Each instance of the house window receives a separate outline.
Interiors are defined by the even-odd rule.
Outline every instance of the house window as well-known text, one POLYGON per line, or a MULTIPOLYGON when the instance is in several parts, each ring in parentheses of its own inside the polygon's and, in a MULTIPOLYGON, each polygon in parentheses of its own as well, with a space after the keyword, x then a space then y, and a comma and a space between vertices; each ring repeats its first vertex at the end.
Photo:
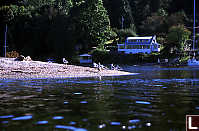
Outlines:
POLYGON ((135 39, 130 39, 126 42, 131 43, 137 42, 137 40, 135 39))
POLYGON ((146 49, 148 48, 148 45, 143 45, 145 50, 146 49))
POLYGON ((119 45, 119 49, 124 49, 125 46, 123 45, 119 45))
POLYGON ((127 49, 134 49, 134 46, 132 45, 127 45, 127 49))

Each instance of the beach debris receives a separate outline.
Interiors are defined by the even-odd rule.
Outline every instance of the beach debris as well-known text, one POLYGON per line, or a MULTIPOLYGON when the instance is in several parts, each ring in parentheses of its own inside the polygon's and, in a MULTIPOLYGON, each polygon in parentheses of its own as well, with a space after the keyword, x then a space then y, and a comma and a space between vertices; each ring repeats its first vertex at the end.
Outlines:
POLYGON ((26 57, 22 55, 21 55, 14 60, 16 61, 32 61, 31 57, 29 56, 26 57))
POLYGON ((26 58, 22 55, 21 55, 14 60, 16 61, 22 61, 26 58))
POLYGON ((98 64, 94 63, 93 64, 96 69, 97 67, 99 71, 107 69, 105 70, 109 70, 108 69, 107 67, 103 65, 99 62, 98 64))
POLYGON ((118 65, 111 64, 110 67, 111 70, 122 70, 122 68, 118 65))
MULTIPOLYGON (((103 65, 99 62, 97 65, 97 63, 93 63, 93 67, 96 68, 98 68, 99 71, 104 70, 109 70, 109 68, 103 65)), ((111 64, 110 67, 111 70, 122 70, 122 68, 118 65, 111 64)))
POLYGON ((100 72, 102 70, 101 67, 100 61, 97 65, 97 63, 93 63, 93 67, 98 69, 100 72))
POLYGON ((29 56, 28 56, 24 58, 24 61, 32 61, 31 57, 29 56))
POLYGON ((98 68, 98 64, 97 63, 93 63, 93 66, 94 68, 98 68))
POLYGON ((64 64, 68 64, 69 62, 64 58, 63 57, 63 62, 64 64))
POLYGON ((114 70, 115 68, 113 64, 111 64, 111 70, 114 70))
POLYGON ((116 65, 115 70, 122 70, 122 68, 118 65, 116 65))
POLYGON ((55 63, 55 60, 52 58, 48 58, 47 61, 49 63, 55 63))

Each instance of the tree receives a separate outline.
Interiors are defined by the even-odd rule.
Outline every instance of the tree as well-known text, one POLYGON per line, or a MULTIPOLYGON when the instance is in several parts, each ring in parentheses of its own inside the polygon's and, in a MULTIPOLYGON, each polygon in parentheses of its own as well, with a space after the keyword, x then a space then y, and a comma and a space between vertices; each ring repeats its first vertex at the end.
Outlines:
POLYGON ((123 27, 123 29, 128 28, 132 25, 134 24, 134 19, 132 15, 132 9, 130 5, 130 2, 127 0, 104 0, 105 6, 105 7, 108 11, 109 16, 111 24, 111 27, 114 28, 122 29, 123 27))
POLYGON ((5 23, 3 24, 10 22, 14 17, 13 13, 10 7, 8 6, 1 6, 0 9, 0 16, 1 22, 2 24, 5 23))
POLYGON ((184 11, 178 11, 180 12, 176 12, 167 17, 167 19, 166 23, 168 27, 169 28, 173 26, 179 25, 180 24, 184 24, 185 23, 186 15, 184 11))
POLYGON ((184 46, 187 39, 189 39, 189 37, 191 34, 191 32, 187 29, 186 29, 184 25, 178 25, 176 26, 172 26, 169 30, 169 32, 167 38, 168 43, 167 47, 168 46, 171 48, 175 48, 179 51, 183 51, 184 46))
POLYGON ((117 30, 119 29, 112 29, 117 33, 117 37, 120 39, 118 39, 119 41, 117 42, 121 42, 119 43, 126 41, 124 40, 128 37, 133 37, 137 36, 134 25, 131 25, 130 28, 123 29, 117 30))
POLYGON ((106 41, 112 38, 112 31, 110 25, 110 21, 107 12, 108 11, 104 8, 102 0, 88 0, 82 3, 77 7, 75 8, 79 11, 75 11, 72 13, 77 12, 74 16, 74 18, 73 18, 76 24, 76 29, 78 29, 78 33, 83 32, 85 32, 82 34, 84 34, 82 39, 87 39, 87 42, 89 43, 85 43, 83 44, 88 44, 88 47, 96 46, 105 44, 106 41))
POLYGON ((143 34, 149 35, 153 35, 155 34, 165 32, 163 33, 167 32, 167 29, 168 31, 166 24, 165 26, 166 20, 166 16, 162 16, 157 13, 153 13, 155 14, 152 14, 152 16, 147 17, 146 20, 143 21, 141 26, 140 27, 141 31, 139 31, 143 34))

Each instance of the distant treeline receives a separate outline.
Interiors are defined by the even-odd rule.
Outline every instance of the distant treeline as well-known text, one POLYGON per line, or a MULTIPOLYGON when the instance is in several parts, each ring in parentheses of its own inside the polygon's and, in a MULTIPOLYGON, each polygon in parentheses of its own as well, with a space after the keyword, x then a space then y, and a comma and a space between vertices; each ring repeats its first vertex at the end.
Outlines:
MULTIPOLYGON (((174 49, 183 51, 185 45, 185 41, 189 39, 192 30, 193 20, 193 0, 145 0, 13 0, 1 0, 0 5, 0 55, 3 56, 3 48, 5 27, 8 26, 7 40, 8 48, 7 46, 8 51, 16 51, 24 55, 29 55, 36 58, 49 57, 66 57, 71 58, 81 53, 84 53, 90 51, 95 47, 103 49, 105 44, 113 43, 113 45, 123 41, 127 36, 148 35, 157 35, 159 43, 163 44, 166 53, 167 52, 174 49)), ((199 9, 196 10, 199 14, 199 9)))

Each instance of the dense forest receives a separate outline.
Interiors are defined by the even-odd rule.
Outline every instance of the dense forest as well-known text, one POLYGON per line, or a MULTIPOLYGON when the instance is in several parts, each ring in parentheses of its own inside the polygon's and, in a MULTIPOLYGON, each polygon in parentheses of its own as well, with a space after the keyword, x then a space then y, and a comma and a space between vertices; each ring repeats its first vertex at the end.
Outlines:
MULTIPOLYGON (((3 45, 4 47, 6 24, 8 28, 7 35, 7 51, 16 51, 24 55, 29 55, 34 58, 45 57, 65 57, 70 58, 82 53, 86 53, 94 49, 104 49, 105 45, 110 44, 115 45, 119 42, 123 42, 127 36, 143 36, 156 35, 158 39, 158 42, 162 44, 163 49, 167 53, 173 49, 177 51, 183 51, 187 40, 192 39, 191 35, 193 23, 193 4, 194 0, 116 0, 0 0, 0 15, 1 19, 0 24, 0 52, 3 57, 3 45)), ((197 8, 196 15, 197 17, 196 26, 198 22, 199 9, 197 8)), ((195 5, 199 5, 198 0, 195 5)))

